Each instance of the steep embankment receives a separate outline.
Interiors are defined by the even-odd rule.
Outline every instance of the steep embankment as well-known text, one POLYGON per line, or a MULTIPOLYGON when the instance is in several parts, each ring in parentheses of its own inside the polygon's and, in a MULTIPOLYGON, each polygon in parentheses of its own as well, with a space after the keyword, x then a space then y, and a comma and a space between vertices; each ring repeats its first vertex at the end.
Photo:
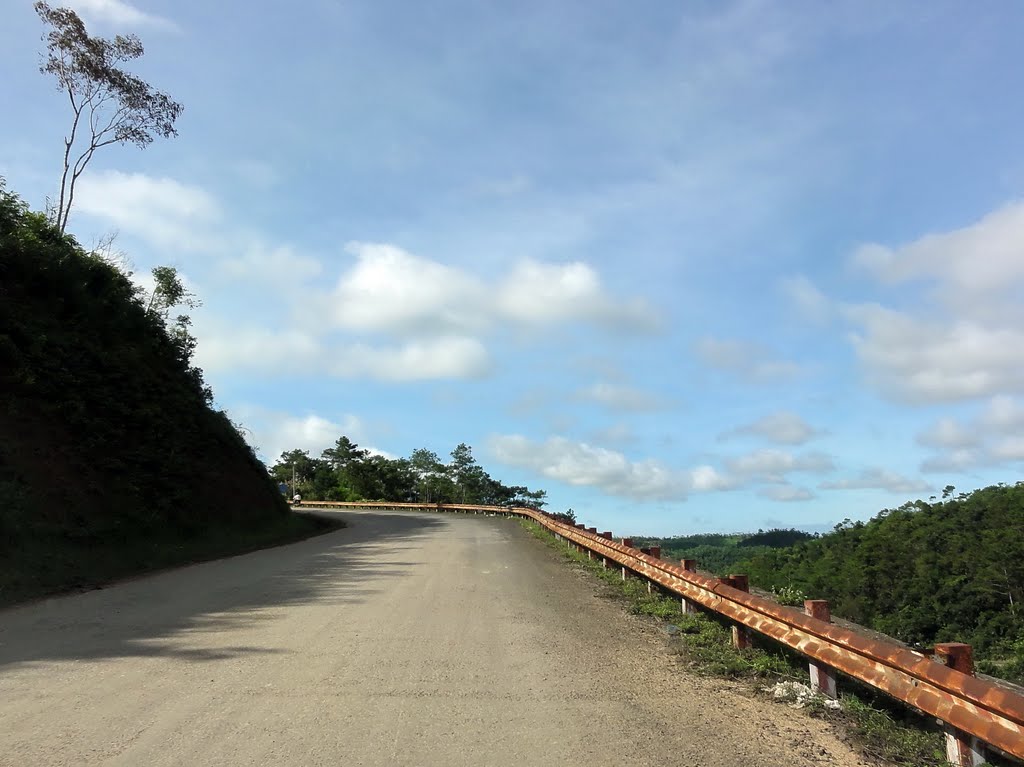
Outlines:
POLYGON ((191 339, 168 331, 161 316, 146 311, 129 279, 104 261, 84 251, 0 187, 0 561, 0 603, 96 582, 145 569, 249 548, 300 533, 312 523, 292 516, 265 471, 224 414, 211 409, 201 372, 190 365, 191 339))

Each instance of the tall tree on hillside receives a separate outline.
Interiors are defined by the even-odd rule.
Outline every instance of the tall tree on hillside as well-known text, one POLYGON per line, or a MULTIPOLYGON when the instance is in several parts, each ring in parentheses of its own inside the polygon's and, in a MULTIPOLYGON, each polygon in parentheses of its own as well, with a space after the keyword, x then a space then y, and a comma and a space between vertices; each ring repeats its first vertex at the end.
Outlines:
POLYGON ((322 453, 321 458, 328 463, 336 470, 343 471, 348 468, 351 464, 360 462, 366 459, 369 454, 367 450, 361 448, 344 435, 336 440, 334 447, 325 449, 322 453))
POLYGON ((410 460, 411 469, 416 477, 419 500, 425 503, 438 502, 442 484, 449 481, 446 474, 446 469, 435 452, 424 447, 413 451, 410 460))
POLYGON ((472 453, 471 447, 461 442, 451 453, 451 462, 449 466, 450 475, 456 484, 458 490, 460 502, 465 503, 467 499, 467 493, 477 475, 478 467, 472 453))
POLYGON ((41 73, 55 76, 59 90, 68 96, 73 116, 70 130, 64 141, 63 169, 57 204, 51 203, 53 220, 61 232, 65 232, 74 198, 76 183, 97 150, 107 145, 131 143, 143 149, 157 136, 167 138, 178 135, 174 124, 184 107, 118 65, 142 57, 144 48, 136 35, 118 35, 112 40, 90 36, 79 16, 72 9, 53 8, 41 0, 33 5, 49 32, 43 38, 47 44, 47 52, 40 66, 41 73))

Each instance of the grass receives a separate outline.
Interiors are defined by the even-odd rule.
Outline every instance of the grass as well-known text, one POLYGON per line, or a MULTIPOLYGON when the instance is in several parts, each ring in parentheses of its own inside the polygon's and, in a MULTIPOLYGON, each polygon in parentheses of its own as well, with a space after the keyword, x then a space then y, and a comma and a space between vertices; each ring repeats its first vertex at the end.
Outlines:
POLYGON ((163 529, 152 535, 102 540, 76 540, 66 535, 39 536, 5 556, 5 564, 0 573, 0 606, 9 606, 32 599, 99 588, 115 580, 185 565, 242 554, 298 541, 345 526, 341 521, 300 513, 289 513, 264 522, 261 526, 253 528, 214 525, 186 536, 170 529, 163 529))
MULTIPOLYGON (((649 616, 674 626, 673 646, 693 672, 708 676, 772 681, 791 680, 807 683, 806 660, 796 653, 755 635, 753 648, 738 650, 732 646, 731 630, 727 622, 711 613, 683 614, 679 599, 648 592, 646 582, 638 577, 622 580, 620 567, 605 569, 599 559, 592 559, 561 542, 536 522, 523 520, 522 525, 533 535, 560 553, 567 561, 605 581, 633 614, 649 616)), ((841 677, 839 681, 842 711, 834 711, 824 706, 824 699, 816 699, 805 709, 810 715, 825 718, 837 726, 867 756, 901 767, 945 767, 944 739, 933 720, 853 680, 841 677)), ((1009 765, 1013 763, 992 759, 992 765, 1009 765)))

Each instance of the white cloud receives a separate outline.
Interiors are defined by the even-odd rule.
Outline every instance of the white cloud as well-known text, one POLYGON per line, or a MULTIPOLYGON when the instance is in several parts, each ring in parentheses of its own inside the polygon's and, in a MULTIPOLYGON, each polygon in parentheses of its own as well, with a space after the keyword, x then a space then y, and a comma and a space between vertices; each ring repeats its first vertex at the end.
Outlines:
POLYGON ((970 430, 966 429, 952 418, 941 418, 927 429, 917 435, 916 441, 923 446, 941 448, 965 448, 975 446, 979 441, 978 435, 970 430))
POLYGON ((921 472, 942 474, 953 473, 961 473, 984 463, 986 459, 986 453, 980 450, 967 448, 958 448, 934 455, 924 460, 919 467, 921 472))
MULTIPOLYGON (((496 459, 506 464, 533 470, 546 477, 572 485, 594 487, 612 495, 640 500, 685 500, 688 492, 723 492, 766 483, 789 486, 784 476, 790 472, 822 473, 834 470, 832 459, 824 454, 812 453, 796 456, 778 451, 760 451, 726 461, 726 472, 707 464, 687 469, 673 469, 656 460, 633 461, 619 452, 560 437, 551 437, 540 442, 518 435, 503 435, 490 438, 489 447, 496 459)), ((761 492, 776 500, 802 500, 805 491, 792 489, 761 492)))
POLYGON ((810 452, 798 455, 775 449, 764 449, 728 459, 724 462, 731 474, 748 481, 755 480, 774 483, 784 482, 784 475, 791 472, 824 473, 836 470, 832 457, 820 452, 810 452))
POLYGON ((220 242, 220 238, 212 233, 210 226, 221 219, 221 209, 215 198, 199 187, 186 185, 169 178, 155 178, 141 174, 130 174, 109 170, 101 173, 83 176, 78 185, 73 213, 85 214, 106 220, 120 229, 166 249, 196 250, 209 248, 220 242))
POLYGON ((990 451, 991 455, 998 460, 1015 462, 1018 461, 1024 461, 1024 437, 1018 436, 1012 436, 998 440, 991 446, 990 451))
POLYGON ((763 417, 753 422, 728 431, 721 435, 722 440, 738 436, 749 436, 758 437, 777 444, 800 445, 824 433, 811 426, 797 414, 786 411, 781 411, 763 417))
POLYGON ((492 283, 463 270, 409 253, 393 245, 378 243, 350 243, 346 249, 356 257, 356 264, 341 277, 334 291, 315 308, 318 313, 326 309, 337 328, 356 331, 381 332, 403 335, 428 335, 434 333, 482 333, 499 326, 532 327, 559 323, 582 322, 621 330, 647 332, 657 325, 653 312, 640 302, 619 301, 606 294, 594 269, 584 264, 544 264, 528 260, 519 262, 508 275, 492 283))
POLYGON ((162 17, 146 13, 131 5, 123 0, 64 0, 67 6, 73 9, 88 20, 102 21, 121 27, 156 26, 175 28, 173 22, 162 17))
POLYGON ((892 398, 911 403, 951 402, 1024 392, 1024 366, 1020 366, 1017 351, 1024 343, 1024 306, 1019 299, 1024 286, 1024 202, 1014 202, 957 231, 928 235, 896 249, 873 243, 862 247, 852 255, 850 264, 888 286, 915 282, 930 288, 923 302, 914 303, 917 291, 907 289, 907 306, 897 309, 871 304, 844 307, 845 317, 860 328, 850 337, 872 383, 892 398))
POLYGON ((828 490, 850 490, 871 489, 882 490, 892 493, 910 493, 927 491, 932 488, 929 484, 921 480, 912 479, 882 468, 874 468, 863 469, 857 477, 821 483, 818 488, 828 490))
POLYGON ((695 344, 694 351, 701 360, 710 367, 733 374, 748 383, 764 383, 794 378, 802 372, 801 366, 795 363, 776 359, 770 350, 757 344, 743 341, 705 337, 695 344))
POLYGON ((787 484, 769 485, 759 490, 758 494, 769 499, 782 502, 797 502, 806 501, 814 499, 816 495, 808 489, 787 484))
MULTIPOLYGON (((307 451, 311 457, 316 458, 327 448, 333 446, 338 438, 343 435, 357 443, 363 443, 366 437, 366 427, 358 416, 345 414, 334 420, 312 413, 297 415, 251 405, 242 405, 230 410, 229 417, 247 432, 247 437, 266 462, 273 465, 283 452, 295 449, 307 451)), ((359 444, 372 455, 391 456, 385 452, 365 444, 359 444)))
POLYGON ((937 281, 946 298, 955 299, 955 303, 970 303, 980 297, 1013 292, 1014 288, 1024 277, 1024 202, 1014 202, 985 216, 975 224, 947 233, 927 235, 907 245, 893 249, 875 244, 863 246, 852 257, 853 265, 868 271, 886 284, 896 284, 920 279, 937 281))
POLYGON ((844 311, 847 317, 863 326, 864 332, 851 334, 851 339, 872 383, 895 399, 912 403, 955 401, 1024 390, 1024 367, 1020 363, 1017 350, 1024 347, 1024 329, 1017 327, 992 327, 966 320, 949 323, 916 318, 908 314, 872 304, 846 307, 844 311))
POLYGON ((723 474, 710 465, 702 465, 690 470, 690 484, 693 490, 706 492, 730 490, 738 488, 740 483, 736 478, 723 474))
POLYGON ((805 319, 815 324, 824 324, 832 317, 833 309, 829 300, 806 276, 798 275, 782 279, 780 288, 783 295, 796 311, 805 319))
POLYGON ((546 477, 572 485, 595 487, 611 495, 639 500, 685 500, 688 485, 684 476, 653 460, 631 461, 621 453, 558 437, 551 437, 539 443, 518 435, 492 436, 489 442, 489 449, 497 460, 508 465, 533 470, 546 477))
POLYGON ((659 410, 665 408, 665 403, 654 394, 628 386, 602 382, 597 382, 577 392, 577 398, 582 400, 599 404, 611 410, 620 411, 642 412, 659 410))
POLYGON ((928 473, 962 473, 976 468, 991 467, 1024 460, 1024 445, 1019 435, 1024 426, 1024 407, 1010 397, 1000 395, 991 399, 982 411, 973 418, 963 423, 951 418, 941 418, 918 436, 917 442, 940 451, 921 462, 921 471, 928 473))
POLYGON ((343 275, 330 298, 332 316, 336 326, 343 329, 363 331, 385 331, 401 333, 460 332, 480 329, 487 317, 478 310, 487 289, 482 282, 455 268, 413 255, 392 245, 368 243, 350 243, 345 249, 357 258, 355 266, 343 275))
POLYGON ((1010 433, 1024 430, 1024 407, 1016 401, 1006 395, 994 397, 979 418, 979 427, 1002 434, 1010 433))
POLYGON ((488 374, 492 367, 489 355, 484 345, 474 338, 449 336, 409 342, 395 346, 375 347, 362 344, 336 347, 328 350, 327 370, 334 376, 344 378, 366 378, 394 381, 411 381, 456 378, 479 378, 488 374))
POLYGON ((201 327, 196 331, 199 342, 196 349, 196 363, 206 371, 217 373, 226 371, 257 372, 285 375, 303 375, 320 370, 325 351, 319 340, 303 332, 284 330, 280 331, 262 328, 244 328, 230 329, 222 327, 209 328, 201 327))
POLYGON ((198 332, 199 342, 196 353, 197 364, 205 370, 213 372, 244 372, 288 376, 305 376, 326 374, 338 378, 364 378, 393 381, 413 381, 455 378, 477 378, 489 374, 491 367, 489 355, 481 343, 473 338, 441 337, 393 345, 376 346, 317 337, 301 331, 258 328, 231 329, 219 327, 198 332))
POLYGON ((504 318, 525 325, 538 325, 577 320, 584 320, 618 330, 648 332, 656 329, 658 324, 656 316, 641 300, 625 301, 614 299, 605 293, 596 272, 589 265, 579 262, 564 264, 546 264, 527 259, 519 262, 497 287, 496 308, 504 318))

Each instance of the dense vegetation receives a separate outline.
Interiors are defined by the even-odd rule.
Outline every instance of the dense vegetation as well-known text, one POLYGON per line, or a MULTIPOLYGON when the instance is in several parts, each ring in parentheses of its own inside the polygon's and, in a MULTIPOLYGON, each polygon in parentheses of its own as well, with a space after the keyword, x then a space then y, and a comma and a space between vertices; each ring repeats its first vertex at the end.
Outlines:
POLYGON ((791 545, 776 531, 755 535, 693 536, 660 541, 667 556, 696 558, 701 568, 716 573, 747 572, 752 584, 772 591, 830 600, 833 614, 915 645, 928 646, 940 641, 962 641, 973 645, 984 671, 1024 683, 1024 481, 1012 486, 1000 485, 953 496, 955 488, 947 487, 942 501, 911 501, 898 508, 884 510, 867 522, 845 520, 828 534, 814 537, 803 534, 791 545))
POLYGON ((409 458, 392 459, 379 455, 374 455, 342 436, 318 458, 311 458, 306 450, 285 451, 271 470, 271 475, 280 483, 287 484, 291 493, 298 493, 306 500, 358 501, 365 500, 429 503, 465 503, 542 508, 545 504, 546 491, 532 491, 523 486, 507 486, 490 476, 476 461, 469 446, 460 443, 451 453, 451 461, 443 464, 436 453, 424 448, 415 450, 409 458))
POLYGON ((224 413, 210 409, 211 393, 190 358, 194 344, 185 321, 168 323, 165 302, 142 294, 126 275, 97 255, 86 252, 39 213, 31 212, 0 183, 0 561, 0 603, 97 581, 194 557, 231 552, 299 533, 311 523, 290 515, 275 485, 224 413))
POLYGON ((753 555, 778 548, 790 546, 797 542, 814 538, 811 534, 797 530, 774 529, 767 531, 760 530, 754 534, 718 534, 712 533, 664 538, 634 538, 638 546, 661 545, 662 556, 668 559, 695 559, 702 570, 724 575, 733 572, 745 572, 738 565, 748 562, 753 555))

